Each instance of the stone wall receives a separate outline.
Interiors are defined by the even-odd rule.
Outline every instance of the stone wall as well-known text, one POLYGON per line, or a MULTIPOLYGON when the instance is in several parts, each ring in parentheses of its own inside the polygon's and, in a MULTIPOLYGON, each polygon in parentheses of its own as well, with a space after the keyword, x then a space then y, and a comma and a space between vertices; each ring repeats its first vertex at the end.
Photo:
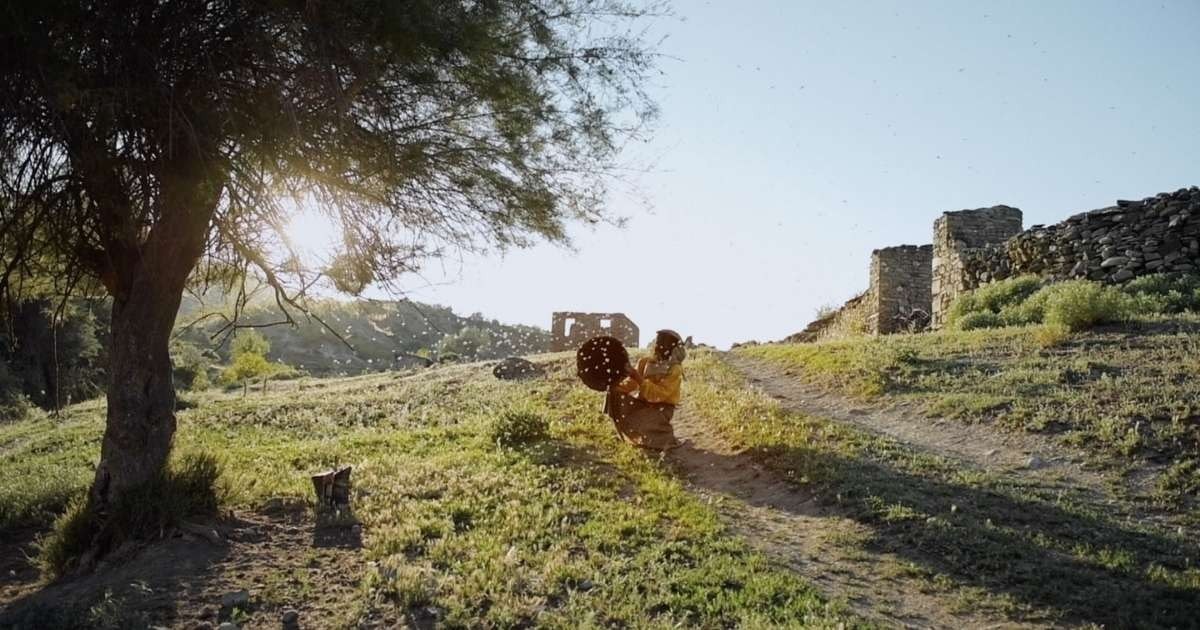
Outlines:
POLYGON ((934 328, 941 327, 948 308, 955 298, 978 285, 967 280, 974 274, 983 272, 983 267, 975 264, 978 251, 989 251, 995 246, 1020 233, 1022 229, 1022 214, 1019 209, 1001 205, 994 207, 943 213, 934 223, 934 237, 931 267, 931 298, 932 304, 931 323, 934 328))
POLYGON ((609 335, 621 340, 626 347, 638 347, 640 332, 638 327, 628 317, 621 313, 554 312, 552 318, 551 337, 551 351, 556 352, 576 349, 586 341, 594 336, 609 335))
MULTIPOLYGON (((961 291, 972 289, 992 281, 1020 275, 1031 274, 1058 280, 1083 278, 1116 284, 1141 275, 1165 272, 1196 272, 1200 267, 1200 188, 1193 187, 1134 201, 1119 200, 1116 205, 1075 215, 1056 225, 1034 227, 1000 243, 962 252, 957 267, 946 274, 949 283, 961 291)), ((939 315, 950 304, 935 298, 935 327, 941 320, 939 315)))
POLYGON ((879 249, 872 252, 867 323, 868 331, 877 334, 922 330, 928 326, 932 302, 932 266, 933 245, 904 245, 879 249))
POLYGON ((1022 211, 1005 205, 945 213, 935 221, 932 246, 902 246, 879 249, 872 252, 870 288, 841 307, 823 315, 788 341, 810 341, 869 333, 880 334, 921 329, 912 316, 925 304, 934 329, 940 327, 951 304, 960 294, 996 280, 1028 274, 1059 280, 1083 278, 1116 284, 1141 275, 1166 272, 1200 272, 1200 188, 1195 186, 1134 201, 1118 200, 1115 206, 1080 213, 1052 226, 1037 225, 1022 232, 1022 211))

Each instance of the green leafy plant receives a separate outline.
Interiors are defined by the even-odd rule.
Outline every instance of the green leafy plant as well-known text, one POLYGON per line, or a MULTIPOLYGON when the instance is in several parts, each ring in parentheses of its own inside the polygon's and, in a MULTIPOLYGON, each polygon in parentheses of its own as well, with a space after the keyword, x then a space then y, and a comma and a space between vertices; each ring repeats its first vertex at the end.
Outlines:
POLYGON ((502 448, 517 448, 530 445, 545 440, 549 435, 549 423, 545 417, 533 410, 521 408, 510 408, 497 415, 488 428, 488 439, 502 448))

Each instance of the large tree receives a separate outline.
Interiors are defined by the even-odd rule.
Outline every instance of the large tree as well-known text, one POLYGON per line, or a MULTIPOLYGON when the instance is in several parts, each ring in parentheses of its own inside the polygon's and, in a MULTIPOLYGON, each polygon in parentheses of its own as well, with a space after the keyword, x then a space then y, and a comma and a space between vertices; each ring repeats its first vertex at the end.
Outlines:
POLYGON ((522 245, 537 237, 563 241, 566 221, 606 219, 601 202, 622 143, 637 134, 654 111, 642 88, 653 59, 638 26, 649 8, 601 0, 1 0, 0 25, 0 290, 10 296, 22 277, 50 275, 61 289, 100 285, 112 298, 107 424, 90 500, 102 507, 158 474, 166 463, 176 425, 168 344, 183 292, 198 278, 240 279, 253 274, 270 285, 285 319, 304 309, 302 295, 320 277, 292 252, 286 227, 297 208, 316 207, 341 231, 341 250, 321 272, 342 290, 354 293, 417 268, 424 259, 451 251, 522 245))

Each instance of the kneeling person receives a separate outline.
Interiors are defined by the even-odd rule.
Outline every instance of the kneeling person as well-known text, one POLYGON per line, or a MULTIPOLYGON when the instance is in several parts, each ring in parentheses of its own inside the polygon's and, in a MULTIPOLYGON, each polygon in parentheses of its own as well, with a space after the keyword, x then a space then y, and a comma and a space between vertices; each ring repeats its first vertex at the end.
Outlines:
POLYGON ((683 374, 682 363, 687 354, 680 334, 670 330, 662 330, 657 333, 651 357, 640 358, 637 367, 626 365, 627 379, 609 388, 604 411, 613 419, 619 434, 632 444, 656 450, 666 450, 679 445, 670 424, 676 407, 680 403, 683 374))

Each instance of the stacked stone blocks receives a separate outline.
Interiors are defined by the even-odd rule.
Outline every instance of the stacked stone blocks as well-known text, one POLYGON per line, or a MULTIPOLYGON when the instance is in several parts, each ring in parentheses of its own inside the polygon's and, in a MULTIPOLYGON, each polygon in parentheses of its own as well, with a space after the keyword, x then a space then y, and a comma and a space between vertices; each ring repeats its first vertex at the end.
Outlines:
POLYGON ((931 264, 933 252, 933 245, 904 245, 879 249, 872 252, 871 263, 867 329, 874 334, 884 334, 925 329, 929 322, 931 299, 931 264))

